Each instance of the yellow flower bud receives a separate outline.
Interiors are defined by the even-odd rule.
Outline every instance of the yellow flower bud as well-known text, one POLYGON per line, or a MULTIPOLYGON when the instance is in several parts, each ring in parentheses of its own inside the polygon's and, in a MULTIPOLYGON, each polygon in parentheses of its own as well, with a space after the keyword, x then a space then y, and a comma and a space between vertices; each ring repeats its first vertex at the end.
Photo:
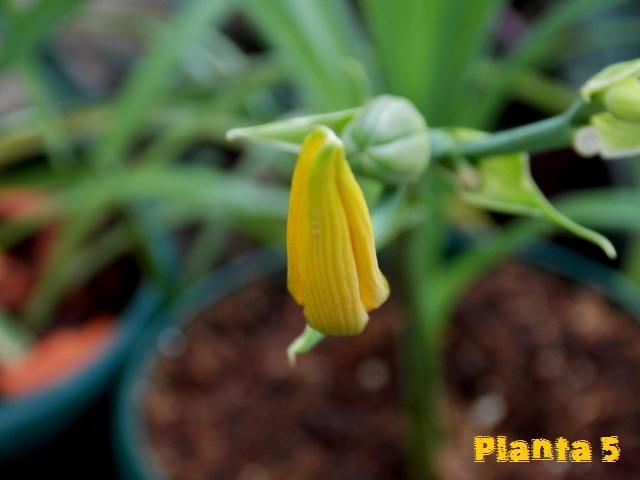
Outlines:
POLYGON ((329 335, 355 335, 362 331, 368 320, 367 312, 380 306, 389 297, 389 285, 378 267, 369 212, 362 192, 345 158, 344 146, 339 138, 327 127, 317 126, 305 139, 293 174, 287 230, 288 288, 295 300, 304 307, 305 318, 313 329, 329 335))
POLYGON ((347 126, 341 136, 344 140, 349 160, 352 166, 360 172, 388 183, 402 183, 414 181, 422 175, 430 162, 430 142, 427 125, 423 117, 413 104, 404 98, 386 95, 375 98, 365 105, 347 126))

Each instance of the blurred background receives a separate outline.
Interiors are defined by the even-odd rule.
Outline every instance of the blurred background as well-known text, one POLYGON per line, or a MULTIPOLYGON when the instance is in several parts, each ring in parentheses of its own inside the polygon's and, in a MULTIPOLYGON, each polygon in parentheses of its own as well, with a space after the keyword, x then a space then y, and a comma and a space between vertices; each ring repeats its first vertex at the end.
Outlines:
MULTIPOLYGON (((632 1, 563 0, 464 1, 441 17, 404 28, 400 15, 430 3, 405 1, 398 18, 385 16, 376 1, 238 0, 1 0, 0 9, 0 362, 0 442, 12 443, 16 418, 30 415, 17 406, 29 397, 37 409, 48 400, 36 394, 80 373, 104 351, 112 352, 100 381, 84 401, 67 408, 77 410, 64 425, 47 435, 52 441, 0 454, 0 478, 34 478, 43 474, 77 478, 116 478, 111 434, 114 378, 146 321, 119 323, 118 316, 138 297, 146 318, 206 275, 215 266, 259 245, 282 240, 286 221, 289 179, 295 156, 272 148, 230 145, 224 138, 227 130, 297 114, 326 112, 360 105, 371 96, 386 91, 410 98, 433 126, 456 124, 490 130, 517 125, 561 112, 574 101, 576 87, 606 64, 639 56, 640 4, 632 1), (62 331, 44 346, 35 347, 46 334, 62 331)), ((533 175, 548 196, 596 186, 633 184, 634 173, 628 162, 606 167, 600 159, 579 159, 568 151, 536 157, 532 163, 533 175)), ((39 423, 26 423, 18 437, 38 437, 37 428, 47 423, 46 414, 39 423)), ((593 246, 560 239, 603 262, 593 246)), ((76 397, 67 390, 59 390, 55 398, 76 397)))

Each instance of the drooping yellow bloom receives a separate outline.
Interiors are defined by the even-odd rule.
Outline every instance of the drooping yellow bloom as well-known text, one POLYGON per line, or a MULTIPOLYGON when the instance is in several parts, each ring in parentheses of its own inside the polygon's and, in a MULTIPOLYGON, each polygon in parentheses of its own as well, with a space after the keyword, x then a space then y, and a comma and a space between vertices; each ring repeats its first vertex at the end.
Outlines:
POLYGON ((389 297, 389 285, 378 267, 369 212, 362 192, 347 162, 342 142, 328 127, 318 126, 305 138, 293 175, 287 229, 288 288, 295 300, 304 307, 305 318, 313 329, 329 335, 355 335, 362 331, 368 320, 367 312, 380 306, 389 297))

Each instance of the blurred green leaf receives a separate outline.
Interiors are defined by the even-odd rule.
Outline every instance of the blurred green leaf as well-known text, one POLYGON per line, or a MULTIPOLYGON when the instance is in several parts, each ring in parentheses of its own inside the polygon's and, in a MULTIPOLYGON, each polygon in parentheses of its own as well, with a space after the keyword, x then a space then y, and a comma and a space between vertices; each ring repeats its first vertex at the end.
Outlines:
POLYGON ((161 203, 167 208, 173 208, 189 214, 206 218, 213 216, 225 219, 234 219, 244 217, 260 217, 284 220, 288 209, 288 189, 272 186, 262 185, 252 179, 225 172, 194 166, 149 165, 132 167, 124 171, 104 175, 100 178, 89 175, 60 193, 58 199, 61 203, 65 212, 72 217, 95 214, 139 201, 145 202, 152 201, 161 203))
POLYGON ((467 111, 468 115, 465 124, 485 128, 493 124, 507 98, 512 85, 525 68, 537 66, 552 54, 559 45, 563 46, 562 39, 568 28, 573 26, 580 22, 630 1, 631 0, 563 0, 548 5, 547 10, 532 27, 524 39, 513 48, 506 57, 503 63, 502 74, 496 76, 489 89, 484 92, 480 98, 477 106, 470 106, 467 111))
POLYGON ((31 53, 43 43, 55 28, 59 27, 64 18, 74 13, 76 9, 83 4, 83 0, 40 0, 36 4, 24 9, 14 12, 9 17, 5 17, 6 25, 6 31, 0 49, 0 74, 13 62, 31 53))
POLYGON ((221 221, 213 223, 205 223, 201 231, 199 231, 193 243, 190 247, 182 272, 181 280, 184 285, 189 285, 202 278, 210 271, 221 252, 229 236, 230 230, 228 223, 221 221))
POLYGON ((445 27, 443 17, 449 0, 435 0, 431 1, 413 0, 391 2, 387 0, 361 0, 359 3, 363 12, 365 22, 371 33, 375 49, 385 82, 385 91, 408 98, 425 114, 431 89, 429 83, 433 81, 434 68, 439 47, 448 37, 443 37, 442 31, 445 27))
POLYGON ((423 206, 414 204, 408 205, 405 188, 395 188, 383 193, 380 199, 371 212, 371 220, 375 238, 376 248, 380 250, 397 238, 401 233, 414 227, 423 221, 426 213, 423 206))
POLYGON ((96 157, 100 165, 116 165, 124 161, 128 149, 147 121, 160 94, 169 83, 173 69, 189 47, 195 43, 197 39, 213 27, 213 23, 227 13, 230 0, 193 0, 185 4, 172 21, 161 33, 148 52, 138 63, 123 87, 116 101, 113 115, 117 120, 110 123, 96 148, 96 157))
MULTIPOLYGON (((512 254, 537 237, 549 235, 556 231, 556 224, 535 219, 519 219, 513 221, 483 238, 477 238, 472 248, 464 251, 455 257, 440 271, 435 273, 439 280, 435 285, 438 291, 433 294, 437 297, 437 302, 442 311, 450 311, 459 297, 471 283, 490 267, 512 254)), ((556 206, 562 213, 589 227, 616 232, 640 232, 640 211, 637 207, 640 202, 640 191, 633 189, 621 189, 608 188, 574 192, 565 195, 556 201, 556 206)))
MULTIPOLYGON (((523 68, 520 74, 514 80, 509 93, 513 99, 546 114, 557 115, 568 109, 575 102, 577 95, 575 89, 553 77, 533 68, 523 68)), ((486 61, 481 64, 476 73, 476 80, 485 90, 490 88, 496 77, 506 74, 503 70, 504 66, 498 62, 486 61)))
POLYGON ((26 54, 19 63, 19 69, 34 112, 36 128, 40 131, 47 151, 47 158, 52 166, 60 170, 68 167, 73 155, 72 141, 65 128, 63 116, 57 109, 52 100, 51 95, 43 79, 45 76, 41 65, 33 55, 26 54))
POLYGON ((374 46, 386 81, 386 91, 408 98, 422 111, 430 124, 439 125, 452 121, 454 113, 453 105, 460 101, 460 97, 478 58, 486 46, 494 19, 502 0, 410 0, 395 2, 384 0, 361 0, 360 3, 367 26, 372 34, 374 46))
MULTIPOLYGON (((12 116, 6 116, 0 120, 0 168, 20 161, 41 154, 47 143, 53 143, 52 148, 61 152, 65 152, 71 140, 45 139, 42 125, 43 121, 47 129, 54 128, 46 133, 57 137, 59 130, 63 131, 65 136, 71 136, 74 142, 91 136, 110 119, 108 105, 99 104, 82 106, 65 112, 59 118, 57 112, 51 112, 52 107, 46 99, 38 98, 37 102, 46 102, 41 105, 41 111, 37 112, 35 108, 20 111, 12 116), (53 126, 48 125, 49 122, 54 122, 53 126), (54 114, 54 118, 49 117, 54 114)), ((42 92, 33 93, 39 96, 42 92)), ((41 85, 33 87, 41 89, 41 85)))
POLYGON ((438 42, 436 63, 430 74, 432 78, 429 81, 430 90, 426 110, 429 122, 435 125, 449 125, 460 122, 461 115, 468 107, 468 98, 476 93, 470 83, 481 56, 487 54, 500 8, 508 3, 504 0, 458 0, 448 2, 444 18, 440 19, 445 24, 438 42))
POLYGON ((277 49, 276 54, 280 56, 293 74, 303 95, 303 102, 307 108, 322 112, 353 107, 364 101, 359 96, 359 73, 355 78, 351 62, 358 62, 367 73, 368 63, 362 33, 348 2, 341 0, 244 0, 246 10, 257 27, 277 49))
POLYGON ((549 56, 544 62, 545 68, 554 68, 571 61, 581 56, 596 53, 606 49, 637 45, 640 40, 640 17, 616 17, 614 18, 606 18, 590 22, 587 27, 583 25, 578 25, 568 31, 566 36, 572 40, 564 43, 549 56))
POLYGON ((19 327, 19 323, 16 319, 11 317, 4 311, 0 311, 0 362, 10 361, 22 355, 33 341, 33 337, 25 330, 19 327))
POLYGON ((26 322, 34 331, 39 332, 44 330, 52 310, 61 296, 70 287, 69 280, 71 266, 70 262, 78 253, 86 239, 105 219, 104 212, 89 210, 85 210, 82 215, 74 215, 61 224, 51 253, 45 266, 39 276, 36 284, 23 313, 26 322))
POLYGON ((120 224, 102 233, 94 240, 85 238, 96 232, 90 228, 96 225, 95 224, 66 225, 60 234, 60 240, 56 245, 53 256, 40 277, 29 299, 24 312, 25 321, 36 331, 42 331, 60 302, 63 296, 71 290, 85 283, 132 248, 133 244, 131 235, 126 225, 120 224))

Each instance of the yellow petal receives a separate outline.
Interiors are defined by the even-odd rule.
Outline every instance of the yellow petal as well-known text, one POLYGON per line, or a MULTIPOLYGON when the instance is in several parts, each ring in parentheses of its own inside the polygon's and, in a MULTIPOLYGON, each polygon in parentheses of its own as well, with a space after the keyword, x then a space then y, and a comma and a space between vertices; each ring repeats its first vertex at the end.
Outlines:
POLYGON ((341 200, 345 211, 350 233, 351 246, 355 259, 358 275, 360 296, 364 306, 367 311, 377 308, 388 299, 390 292, 388 282, 381 272, 378 266, 372 227, 369 213, 363 193, 351 170, 342 151, 342 157, 338 164, 338 184, 341 200))
POLYGON ((388 284, 378 268, 369 213, 361 190, 354 177, 346 160, 343 144, 329 128, 319 126, 310 133, 304 143, 293 176, 287 235, 288 267, 288 287, 293 297, 304 306, 305 319, 314 330, 331 335, 354 335, 360 333, 368 321, 368 311, 380 305, 389 295, 388 284))
POLYGON ((304 193, 307 187, 310 167, 318 153, 324 142, 324 136, 319 132, 314 131, 306 137, 294 170, 291 187, 288 219, 287 220, 287 244, 288 270, 287 280, 289 292, 298 303, 302 304, 304 298, 300 278, 299 265, 297 249, 298 244, 295 233, 298 231, 298 223, 304 209, 304 205, 306 197, 304 193))
POLYGON ((361 332, 368 320, 368 316, 360 299, 357 271, 350 240, 349 228, 337 185, 337 168, 339 164, 341 144, 330 131, 325 146, 319 153, 309 171, 304 210, 299 226, 299 254, 300 268, 304 297, 304 312, 306 320, 312 328, 330 335, 353 335, 361 332))

